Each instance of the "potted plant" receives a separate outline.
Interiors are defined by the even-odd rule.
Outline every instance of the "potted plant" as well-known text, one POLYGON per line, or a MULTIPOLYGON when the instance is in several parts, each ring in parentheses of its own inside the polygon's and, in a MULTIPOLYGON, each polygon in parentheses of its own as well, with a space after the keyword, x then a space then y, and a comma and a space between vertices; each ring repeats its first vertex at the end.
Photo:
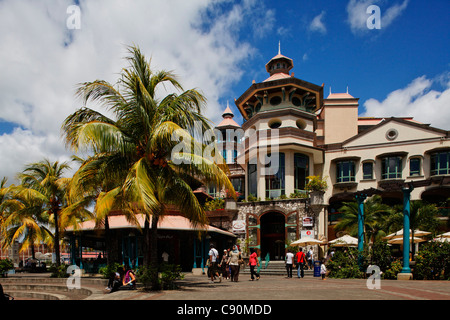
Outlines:
POLYGON ((311 205, 322 205, 324 201, 323 196, 328 187, 326 180, 321 178, 320 176, 308 176, 307 179, 308 179, 308 183, 306 185, 305 189, 310 192, 310 199, 311 205))

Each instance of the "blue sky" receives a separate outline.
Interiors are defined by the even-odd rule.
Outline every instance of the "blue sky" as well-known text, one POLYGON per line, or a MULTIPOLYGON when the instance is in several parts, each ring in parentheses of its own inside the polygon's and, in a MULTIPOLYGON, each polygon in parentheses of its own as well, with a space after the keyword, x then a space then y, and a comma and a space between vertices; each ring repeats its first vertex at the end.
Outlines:
MULTIPOLYGON (((282 54, 294 59, 294 71, 296 77, 320 85, 325 84, 324 97, 328 96, 330 88, 334 92, 345 92, 348 85, 350 94, 360 99, 360 114, 365 113, 364 102, 369 99, 385 100, 389 93, 408 86, 414 79, 424 76, 428 79, 442 78, 447 85, 450 68, 450 20, 448 16, 450 2, 445 0, 425 1, 365 1, 371 4, 375 3, 381 8, 381 18, 395 4, 400 5, 405 2, 407 6, 390 24, 379 29, 352 32, 347 7, 350 1, 266 1, 266 6, 274 11, 274 28, 263 39, 242 33, 242 38, 249 42, 260 51, 247 66, 249 70, 236 87, 237 91, 244 92, 254 78, 258 81, 265 80, 264 64, 277 53, 279 39, 281 42, 282 54), (322 29, 312 29, 311 24, 313 19, 321 15, 322 29)), ((441 92, 447 88, 439 81, 435 81, 428 89, 435 89, 441 92)), ((403 116, 411 116, 407 112, 403 116)), ((443 129, 450 129, 449 125, 443 129)))
POLYGON ((279 52, 277 43, 281 42, 281 52, 294 60, 294 72, 296 77, 325 87, 323 96, 327 97, 330 89, 334 92, 345 92, 348 86, 350 94, 359 99, 361 116, 412 116, 417 120, 446 130, 450 130, 450 22, 448 15, 450 4, 449 0, 277 0, 94 0, 0 0, 0 118, 0 176, 14 177, 26 164, 47 157, 53 161, 68 161, 72 153, 62 143, 60 128, 64 119, 82 105, 73 97, 76 84, 97 79, 103 79, 114 83, 125 64, 126 45, 137 44, 152 61, 154 69, 174 70, 186 89, 195 87, 203 91, 208 100, 206 115, 217 124, 221 119, 221 114, 229 101, 238 122, 242 119, 233 102, 255 81, 260 82, 268 78, 264 65, 279 52), (366 20, 371 16, 365 11, 371 4, 380 7, 381 29, 367 29, 366 20), (74 29, 68 28, 75 18, 79 18, 79 26, 74 29), (79 16, 69 9, 73 4, 79 7, 79 16))

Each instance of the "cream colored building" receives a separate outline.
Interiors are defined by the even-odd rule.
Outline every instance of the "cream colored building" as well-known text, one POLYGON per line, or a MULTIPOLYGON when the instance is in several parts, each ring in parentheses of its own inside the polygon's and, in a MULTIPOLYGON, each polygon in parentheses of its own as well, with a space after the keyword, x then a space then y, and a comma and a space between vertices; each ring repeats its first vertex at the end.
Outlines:
POLYGON ((234 102, 245 120, 241 126, 236 123, 229 107, 224 113, 224 121, 216 127, 223 132, 224 142, 228 131, 243 129, 246 134, 245 139, 234 139, 233 150, 225 151, 235 184, 246 200, 228 208, 232 222, 241 228, 234 230, 241 238, 241 243, 259 250, 263 258, 269 253, 271 260, 283 258, 286 244, 302 237, 310 236, 315 238, 331 240, 336 237, 330 225, 338 216, 337 211, 344 201, 355 200, 355 192, 372 189, 380 191, 384 201, 393 204, 403 202, 401 189, 406 183, 414 182, 416 186, 411 195, 411 199, 424 199, 448 207, 447 200, 450 196, 450 132, 419 123, 410 118, 362 118, 358 116, 359 100, 346 93, 330 93, 327 98, 323 98, 323 85, 319 86, 294 77, 290 72, 294 65, 293 60, 279 53, 267 63, 266 67, 269 77, 260 83, 255 82, 234 102), (312 208, 305 191, 306 176, 317 175, 325 177, 329 186, 325 194, 323 208, 312 208), (271 172, 266 163, 275 154, 279 154, 277 170, 271 172))

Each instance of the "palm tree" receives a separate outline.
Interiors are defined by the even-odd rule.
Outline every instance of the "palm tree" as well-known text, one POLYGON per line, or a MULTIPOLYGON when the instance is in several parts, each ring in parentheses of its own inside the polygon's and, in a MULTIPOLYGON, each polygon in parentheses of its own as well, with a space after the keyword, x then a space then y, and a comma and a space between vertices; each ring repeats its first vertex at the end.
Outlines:
MULTIPOLYGON (((410 220, 411 238, 414 238, 414 234, 415 230, 421 229, 420 230, 432 232, 432 235, 436 235, 436 233, 441 223, 438 217, 438 209, 436 205, 428 203, 422 200, 414 200, 410 202, 410 220)), ((403 228, 403 205, 399 205, 394 207, 394 209, 388 221, 389 228, 388 230, 390 233, 395 232, 403 228)), ((415 246, 411 246, 413 258, 415 254, 415 246)))
POLYGON ((63 177, 63 173, 71 167, 66 163, 59 163, 58 161, 51 163, 48 159, 44 159, 43 161, 35 163, 29 164, 19 176, 23 188, 24 188, 37 199, 43 201, 45 210, 50 222, 54 228, 54 246, 57 266, 60 266, 60 234, 62 223, 61 225, 60 219, 63 208, 67 205, 66 196, 67 187, 71 179, 63 177))
POLYGON ((39 192, 32 189, 27 189, 20 186, 18 187, 10 187, 11 197, 4 202, 4 206, 9 212, 5 218, 3 228, 4 228, 2 246, 4 248, 10 247, 18 239, 20 243, 19 250, 23 251, 31 247, 32 258, 35 259, 35 251, 34 247, 42 242, 52 242, 52 234, 48 227, 49 217, 45 214, 46 198, 39 192))
POLYGON ((114 119, 86 107, 80 109, 66 119, 62 127, 67 145, 77 152, 81 147, 93 152, 91 166, 98 169, 102 175, 114 175, 120 188, 114 198, 122 202, 121 206, 145 215, 144 236, 144 265, 157 265, 157 225, 159 220, 163 218, 169 206, 177 206, 192 223, 202 225, 207 223, 207 218, 192 189, 198 186, 210 182, 234 191, 233 187, 226 175, 227 167, 192 152, 205 147, 192 138, 194 134, 210 128, 209 121, 200 114, 206 99, 199 91, 192 89, 185 91, 172 72, 163 71, 153 72, 138 47, 129 47, 129 68, 124 70, 116 86, 101 80, 81 84, 76 93, 82 98, 85 105, 90 101, 102 104, 113 114, 114 119), (181 153, 172 153, 172 148, 180 143, 193 147, 184 149, 181 153), (163 96, 160 90, 167 86, 174 88, 176 92, 163 96), (171 140, 174 133, 182 137, 182 142, 171 140), (150 258, 147 254, 151 247, 150 258))
MULTIPOLYGON (((95 219, 97 229, 104 228, 107 257, 107 264, 110 265, 115 261, 111 260, 112 255, 110 243, 111 239, 109 224, 109 215, 116 210, 120 210, 124 214, 128 221, 137 225, 136 216, 126 207, 121 207, 122 202, 118 200, 120 193, 120 188, 118 184, 120 177, 116 176, 116 172, 108 172, 105 165, 96 161, 96 157, 91 157, 85 160, 74 156, 73 160, 81 163, 80 167, 72 178, 69 188, 69 207, 80 209, 95 202, 94 215, 90 217, 95 219)), ((78 224, 81 220, 77 219, 73 221, 74 230, 78 228, 78 224)), ((68 216, 73 218, 76 215, 70 214, 68 216)))
POLYGON ((6 201, 8 196, 9 188, 6 187, 7 182, 7 178, 5 177, 1 179, 0 186, 0 234, 1 236, 2 225, 3 227, 3 222, 5 218, 4 216, 5 214, 4 202, 6 201))
MULTIPOLYGON (((391 209, 388 205, 382 204, 380 195, 374 195, 366 200, 364 204, 364 239, 366 244, 368 239, 374 241, 385 235, 384 228, 384 222, 386 218, 391 213, 391 209)), ((343 215, 339 222, 335 226, 335 230, 340 231, 344 230, 348 232, 353 236, 357 235, 358 229, 358 206, 356 202, 344 202, 344 205, 339 210, 343 215)))

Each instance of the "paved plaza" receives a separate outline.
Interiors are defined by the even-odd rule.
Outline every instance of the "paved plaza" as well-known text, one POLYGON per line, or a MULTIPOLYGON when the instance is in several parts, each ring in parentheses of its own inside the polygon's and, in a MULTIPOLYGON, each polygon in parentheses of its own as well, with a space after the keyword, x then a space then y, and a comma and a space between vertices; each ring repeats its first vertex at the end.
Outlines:
MULTIPOLYGON (((296 277, 288 278, 281 276, 262 276, 259 281, 250 281, 250 274, 241 274, 237 283, 229 280, 217 281, 212 284, 206 275, 195 275, 188 272, 183 280, 178 281, 179 290, 167 290, 156 292, 146 292, 141 289, 133 290, 121 290, 111 293, 105 290, 107 280, 96 277, 83 277, 81 283, 81 289, 90 292, 86 295, 77 294, 77 290, 71 290, 65 293, 63 300, 100 300, 104 301, 153 300, 191 301, 195 300, 226 301, 278 301, 301 300, 370 300, 374 301, 389 300, 450 300, 450 281, 384 280, 380 280, 379 289, 369 289, 376 284, 363 279, 335 279, 329 278, 323 280, 310 274, 301 279, 296 277)), ((30 291, 34 288, 41 290, 61 290, 55 285, 59 284, 59 288, 66 288, 65 279, 55 279, 49 278, 49 274, 34 275, 30 274, 14 275, 6 279, 0 279, 7 293, 7 288, 14 284, 24 286, 30 291)), ((29 300, 26 298, 19 298, 16 300, 29 300)))
POLYGON ((450 281, 415 281, 381 280, 379 289, 369 289, 366 280, 360 279, 329 279, 324 280, 310 276, 301 279, 295 278, 287 278, 280 276, 269 276, 263 277, 258 281, 249 281, 249 277, 241 277, 239 282, 230 282, 229 280, 217 281, 213 284, 209 283, 209 279, 205 276, 195 276, 188 273, 184 280, 180 282, 181 289, 177 290, 147 293, 139 290, 133 291, 120 291, 109 294, 93 295, 87 299, 112 300, 220 300, 224 301, 231 300, 255 301, 284 300, 450 300, 450 281))

